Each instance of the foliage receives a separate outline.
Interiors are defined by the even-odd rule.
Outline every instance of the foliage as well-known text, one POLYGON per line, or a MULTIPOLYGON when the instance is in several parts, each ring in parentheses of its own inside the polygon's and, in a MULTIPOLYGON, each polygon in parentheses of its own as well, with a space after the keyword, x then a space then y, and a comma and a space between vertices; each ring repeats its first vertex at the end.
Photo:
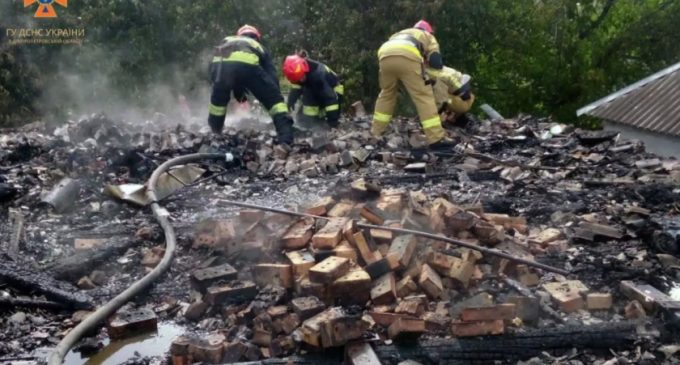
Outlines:
POLYGON ((258 26, 263 34, 263 43, 270 48, 278 65, 286 55, 300 49, 306 49, 312 57, 325 62, 344 77, 348 101, 360 99, 370 107, 378 94, 376 50, 391 33, 409 26, 422 17, 433 22, 446 64, 472 75, 479 105, 487 101, 505 115, 511 116, 521 112, 553 116, 564 122, 574 122, 576 109, 634 81, 680 60, 680 36, 676 23, 680 16, 680 2, 673 0, 465 0, 448 1, 306 0, 257 0, 248 2, 233 0, 183 1, 139 0, 104 0, 70 1, 68 9, 59 9, 59 18, 36 22, 20 1, 14 0, 1 5, 4 26, 85 27, 87 37, 83 46, 9 46, 3 43, 0 52, 0 124, 32 112, 53 112, 55 108, 80 110, 124 102, 150 110, 164 110, 180 93, 205 104, 207 63, 213 46, 244 22, 258 26))

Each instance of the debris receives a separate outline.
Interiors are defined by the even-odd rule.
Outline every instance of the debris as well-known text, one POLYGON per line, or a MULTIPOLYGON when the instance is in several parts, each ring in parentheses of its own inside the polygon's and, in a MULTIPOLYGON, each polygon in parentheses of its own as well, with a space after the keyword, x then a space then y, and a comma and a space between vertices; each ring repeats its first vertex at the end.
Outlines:
POLYGON ((207 288, 204 298, 205 301, 210 304, 218 304, 226 302, 234 302, 250 300, 254 298, 257 294, 257 289, 255 283, 251 281, 233 281, 227 284, 224 284, 207 288))
POLYGON ((121 312, 116 314, 109 320, 107 328, 109 336, 114 339, 120 339, 136 335, 142 333, 157 330, 157 318, 155 313, 150 309, 146 308, 142 308, 137 310, 126 312, 121 312))
POLYGON ((291 265, 283 264, 258 264, 253 267, 253 278, 256 284, 261 287, 264 287, 268 285, 277 285, 286 288, 292 288, 294 280, 291 265))
POLYGON ((358 118, 362 118, 366 116, 366 110, 361 101, 357 101, 351 104, 352 111, 353 116, 358 118))
POLYGON ((63 213, 69 211, 74 206, 80 192, 80 183, 76 180, 69 178, 64 178, 55 185, 55 187, 44 196, 41 201, 50 206, 58 213, 63 213))
POLYGON ((613 299, 611 293, 589 293, 586 297, 587 310, 609 310, 612 306, 613 299))
POLYGON ((625 307, 624 314, 626 319, 636 319, 645 318, 647 315, 645 310, 641 304, 637 300, 633 300, 628 303, 625 307))
POLYGON ((365 343, 358 343, 348 344, 345 349, 346 357, 346 363, 349 365, 380 365, 381 363, 379 359, 369 344, 364 342, 365 343))
POLYGON ((547 283, 542 286, 549 293, 551 297, 559 306, 560 310, 566 313, 570 313, 583 308, 585 304, 582 295, 588 293, 589 289, 581 282, 577 280, 573 280, 569 281, 547 283))
POLYGON ((680 301, 674 300, 670 297, 652 286, 647 284, 636 284, 630 281, 621 281, 620 286, 622 293, 632 300, 634 300, 642 304, 647 311, 653 311, 659 308, 662 308, 666 310, 680 310, 680 301))
POLYGON ((505 328, 503 320, 492 320, 490 321, 459 322, 454 322, 452 325, 452 332, 454 336, 461 337, 481 336, 490 335, 499 335, 504 333, 505 328))
POLYGON ((229 281, 237 278, 237 271, 230 264, 223 264, 217 266, 194 270, 192 273, 192 281, 199 290, 205 290, 210 286, 220 281, 229 281))
POLYGON ((512 320, 516 315, 515 304, 509 303, 491 306, 471 307, 464 308, 461 314, 461 319, 464 321, 484 321, 507 320, 512 320))
POLYGON ((304 321, 312 317, 321 312, 325 309, 325 305, 315 296, 308 297, 302 297, 294 298, 291 302, 294 311, 302 321, 304 321))

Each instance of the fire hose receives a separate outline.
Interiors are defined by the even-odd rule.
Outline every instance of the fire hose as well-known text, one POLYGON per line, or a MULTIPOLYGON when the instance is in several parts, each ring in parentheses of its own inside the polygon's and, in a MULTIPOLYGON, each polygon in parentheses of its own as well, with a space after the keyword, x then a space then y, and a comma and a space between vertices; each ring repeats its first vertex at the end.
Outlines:
MULTIPOLYGON (((112 315, 122 306, 160 277, 170 266, 176 247, 176 238, 167 210, 160 206, 156 194, 156 184, 161 174, 167 171, 174 166, 209 159, 217 160, 232 157, 228 154, 208 153, 195 153, 174 158, 167 161, 154 170, 148 182, 147 194, 152 202, 151 208, 155 218, 163 230, 166 241, 166 247, 164 255, 159 264, 150 272, 98 309, 75 327, 60 341, 50 356, 48 365, 61 365, 66 354, 81 337, 112 315)), ((551 272, 567 275, 568 271, 530 260, 513 256, 508 253, 495 249, 484 247, 443 236, 415 230, 380 226, 361 223, 357 223, 357 227, 368 229, 378 229, 391 231, 396 233, 409 234, 451 243, 487 254, 507 259, 551 272)), ((295 216, 328 220, 328 217, 319 216, 252 204, 226 200, 219 200, 224 204, 295 216)))
POLYGON ((157 203, 156 190, 157 181, 161 174, 174 166, 206 159, 225 159, 225 154, 197 153, 177 157, 167 161, 154 170, 148 182, 147 194, 152 201, 151 208, 155 218, 165 233, 166 244, 165 253, 159 264, 150 272, 98 309, 75 327, 59 342, 50 356, 48 365, 61 365, 67 353, 80 338, 109 317, 117 310, 161 276, 170 266, 176 246, 176 237, 169 219, 169 213, 157 203))

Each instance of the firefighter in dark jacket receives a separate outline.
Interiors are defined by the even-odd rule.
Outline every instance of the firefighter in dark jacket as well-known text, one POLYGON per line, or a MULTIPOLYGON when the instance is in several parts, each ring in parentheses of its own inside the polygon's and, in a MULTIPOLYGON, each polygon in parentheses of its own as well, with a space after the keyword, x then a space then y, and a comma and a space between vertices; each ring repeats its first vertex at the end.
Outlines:
POLYGON ((212 91, 209 109, 208 122, 214 133, 221 133, 223 127, 227 109, 227 105, 232 94, 237 101, 242 102, 246 100, 245 93, 249 91, 255 96, 268 111, 272 118, 276 129, 279 143, 288 144, 293 144, 293 122, 290 116, 279 87, 277 75, 268 51, 259 42, 261 33, 254 27, 245 24, 237 31, 237 35, 226 37, 221 45, 217 47, 217 51, 210 65, 210 71, 212 83, 212 91))
POLYGON ((302 111, 304 116, 318 118, 323 113, 329 126, 333 128, 338 126, 342 99, 344 89, 340 82, 338 75, 325 64, 297 55, 286 56, 283 66, 283 73, 293 86, 287 101, 289 110, 293 110, 298 99, 302 96, 302 111))

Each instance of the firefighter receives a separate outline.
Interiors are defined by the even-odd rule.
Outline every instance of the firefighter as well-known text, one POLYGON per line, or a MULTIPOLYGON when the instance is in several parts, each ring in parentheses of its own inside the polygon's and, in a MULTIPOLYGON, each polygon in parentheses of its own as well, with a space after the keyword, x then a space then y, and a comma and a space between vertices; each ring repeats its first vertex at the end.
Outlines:
POLYGON ((382 45, 378 51, 379 65, 379 80, 381 91, 376 102, 371 131, 374 136, 379 137, 385 132, 392 117, 397 98, 399 81, 404 85, 416 107, 427 142, 432 146, 441 144, 446 135, 445 131, 442 126, 435 102, 433 91, 425 71, 425 66, 431 68, 434 73, 442 69, 443 65, 438 43, 428 22, 420 20, 411 28, 400 31, 391 36, 389 40, 382 45))
POLYGON ((436 72, 433 76, 436 81, 433 87, 437 108, 440 113, 444 113, 446 121, 454 122, 461 118, 465 119, 464 114, 469 111, 475 99, 475 95, 471 92, 470 85, 471 77, 452 68, 444 66, 440 72, 436 72))
POLYGON ((254 26, 244 25, 237 32, 236 36, 229 36, 224 39, 222 44, 218 48, 210 66, 212 89, 208 122, 214 133, 221 133, 225 120, 227 105, 232 94, 237 101, 244 102, 248 91, 254 95, 268 111, 273 120, 279 143, 286 144, 293 144, 293 122, 290 116, 279 87, 277 75, 268 51, 259 43, 260 33, 254 26))
POLYGON ((305 117, 317 118, 324 112, 327 123, 332 128, 338 127, 340 110, 344 89, 337 74, 326 65, 320 62, 312 60, 296 54, 287 56, 283 65, 283 73, 292 85, 292 89, 288 96, 288 109, 292 111, 301 95, 302 97, 302 112, 305 117))

